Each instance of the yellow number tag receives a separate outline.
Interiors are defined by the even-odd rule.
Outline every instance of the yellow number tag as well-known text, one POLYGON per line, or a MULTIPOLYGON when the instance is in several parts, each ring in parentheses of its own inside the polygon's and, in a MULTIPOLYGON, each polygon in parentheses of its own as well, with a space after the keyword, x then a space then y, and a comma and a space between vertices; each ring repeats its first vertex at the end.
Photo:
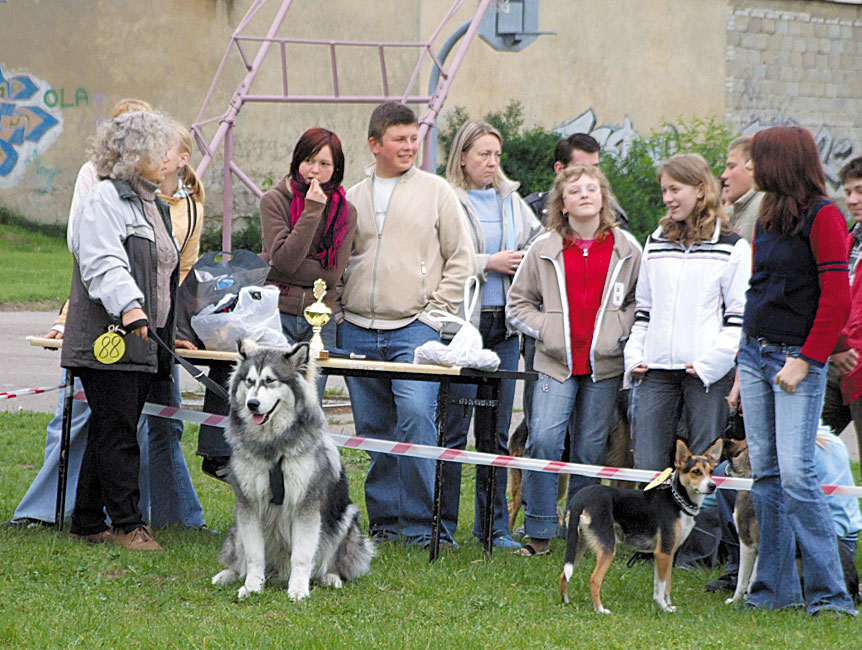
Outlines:
POLYGON ((662 484, 671 476, 672 472, 672 468, 666 468, 654 479, 643 489, 646 491, 656 487, 662 484))
POLYGON ((93 348, 94 354, 97 361, 103 364, 111 364, 115 363, 121 359, 125 352, 125 343, 122 337, 117 332, 110 331, 101 335, 95 340, 93 348))

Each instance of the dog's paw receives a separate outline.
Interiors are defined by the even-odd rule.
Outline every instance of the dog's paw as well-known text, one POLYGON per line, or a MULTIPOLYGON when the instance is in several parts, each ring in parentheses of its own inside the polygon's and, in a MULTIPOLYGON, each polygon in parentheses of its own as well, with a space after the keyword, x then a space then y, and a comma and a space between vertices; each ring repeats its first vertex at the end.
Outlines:
POLYGON ((302 585, 289 585, 288 592, 288 596, 292 601, 297 602, 304 599, 310 595, 308 584, 302 585))
POLYGON ((336 589, 342 589, 343 583, 340 577, 336 574, 332 573, 328 573, 321 578, 320 583, 322 586, 329 587, 336 589))
POLYGON ((223 586, 228 584, 232 582, 237 579, 237 574, 233 571, 229 569, 225 569, 212 577, 211 584, 215 586, 223 586))
POLYGON ((676 606, 669 604, 665 604, 661 607, 664 612, 672 613, 676 611, 676 606))
POLYGON ((595 609, 596 613, 609 615, 610 613, 611 615, 611 611, 602 606, 602 607, 597 608, 595 609))
POLYGON ((244 585, 238 591, 238 598, 241 600, 246 598, 253 594, 262 592, 264 583, 264 579, 251 576, 247 576, 244 585))

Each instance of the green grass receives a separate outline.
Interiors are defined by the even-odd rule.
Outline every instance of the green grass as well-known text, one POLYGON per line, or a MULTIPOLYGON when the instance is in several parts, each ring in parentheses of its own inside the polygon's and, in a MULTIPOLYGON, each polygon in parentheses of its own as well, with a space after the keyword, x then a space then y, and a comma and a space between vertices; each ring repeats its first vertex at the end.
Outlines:
MULTIPOLYGON (((562 541, 554 541, 551 556, 526 559, 500 551, 487 560, 469 537, 472 514, 473 470, 465 468, 458 550, 448 551, 431 567, 426 553, 390 544, 380 546, 370 574, 338 591, 314 587, 307 601, 291 603, 283 584, 268 585, 263 594, 238 603, 235 587, 215 588, 208 582, 218 569, 217 556, 222 538, 206 533, 171 529, 155 533, 167 551, 159 554, 133 553, 112 545, 94 547, 69 540, 67 532, 0 529, 0 648, 384 648, 649 648, 770 648, 855 648, 859 638, 859 620, 823 618, 809 619, 800 611, 776 613, 737 611, 723 605, 723 596, 704 593, 703 585, 721 571, 675 571, 674 603, 680 608, 675 614, 661 613, 651 601, 653 570, 648 564, 625 569, 627 554, 621 551, 604 584, 603 599, 613 616, 595 615, 587 593, 591 559, 576 568, 570 591, 573 606, 559 604, 558 581, 563 555, 562 541)), ((0 518, 8 519, 41 464, 48 414, 0 414, 0 518)), ((209 526, 224 532, 232 521, 232 495, 226 486, 202 475, 194 451, 196 428, 188 427, 183 442, 209 526)), ((362 480, 368 463, 363 452, 343 450, 353 498, 362 505, 362 480)))
POLYGON ((54 237, 28 230, 20 226, 0 223, 0 307, 7 308, 58 309, 69 295, 73 263, 64 238, 54 237))

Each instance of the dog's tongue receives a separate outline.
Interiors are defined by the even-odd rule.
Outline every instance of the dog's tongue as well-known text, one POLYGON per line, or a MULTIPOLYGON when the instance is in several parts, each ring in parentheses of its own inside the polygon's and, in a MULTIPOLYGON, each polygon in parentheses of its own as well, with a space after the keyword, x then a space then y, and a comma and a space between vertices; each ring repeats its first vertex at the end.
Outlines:
POLYGON ((253 414, 252 416, 252 420, 254 424, 259 425, 263 424, 266 419, 266 414, 253 414))

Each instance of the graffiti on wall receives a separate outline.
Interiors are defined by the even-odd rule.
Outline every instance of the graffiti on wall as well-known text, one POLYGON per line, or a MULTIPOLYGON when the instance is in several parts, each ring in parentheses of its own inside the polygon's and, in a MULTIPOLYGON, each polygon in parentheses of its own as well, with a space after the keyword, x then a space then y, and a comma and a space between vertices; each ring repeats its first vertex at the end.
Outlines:
MULTIPOLYGON (((567 120, 553 129, 563 137, 576 133, 588 133, 598 141, 603 151, 621 157, 626 156, 633 140, 639 136, 630 118, 626 116, 622 125, 613 125, 606 123, 598 125, 594 110, 589 108, 578 116, 567 120)), ((837 138, 829 125, 822 124, 814 135, 820 153, 821 161, 828 183, 836 190, 841 188, 838 177, 841 167, 852 158, 854 149, 852 141, 848 137, 837 138)), ((756 119, 749 122, 741 131, 741 135, 752 135, 758 131, 772 126, 800 124, 797 120, 779 113, 773 120, 756 119)), ((672 124, 668 124, 666 128, 677 128, 672 124)))
MULTIPOLYGON (((853 157, 853 142, 847 137, 839 139, 834 136, 830 126, 823 124, 816 133, 811 129, 817 143, 822 165, 828 182, 833 188, 838 189, 842 186, 839 181, 839 172, 842 166, 853 157)), ((789 125, 799 125, 798 121, 779 112, 775 119, 763 121, 759 119, 753 120, 741 130, 743 135, 752 135, 758 131, 772 126, 789 125)))
POLYGON ((50 107, 45 99, 49 92, 54 92, 49 84, 26 73, 11 73, 0 68, 0 188, 11 187, 17 184, 28 165, 28 161, 39 160, 40 153, 52 145, 62 131, 63 121, 59 101, 50 107))

